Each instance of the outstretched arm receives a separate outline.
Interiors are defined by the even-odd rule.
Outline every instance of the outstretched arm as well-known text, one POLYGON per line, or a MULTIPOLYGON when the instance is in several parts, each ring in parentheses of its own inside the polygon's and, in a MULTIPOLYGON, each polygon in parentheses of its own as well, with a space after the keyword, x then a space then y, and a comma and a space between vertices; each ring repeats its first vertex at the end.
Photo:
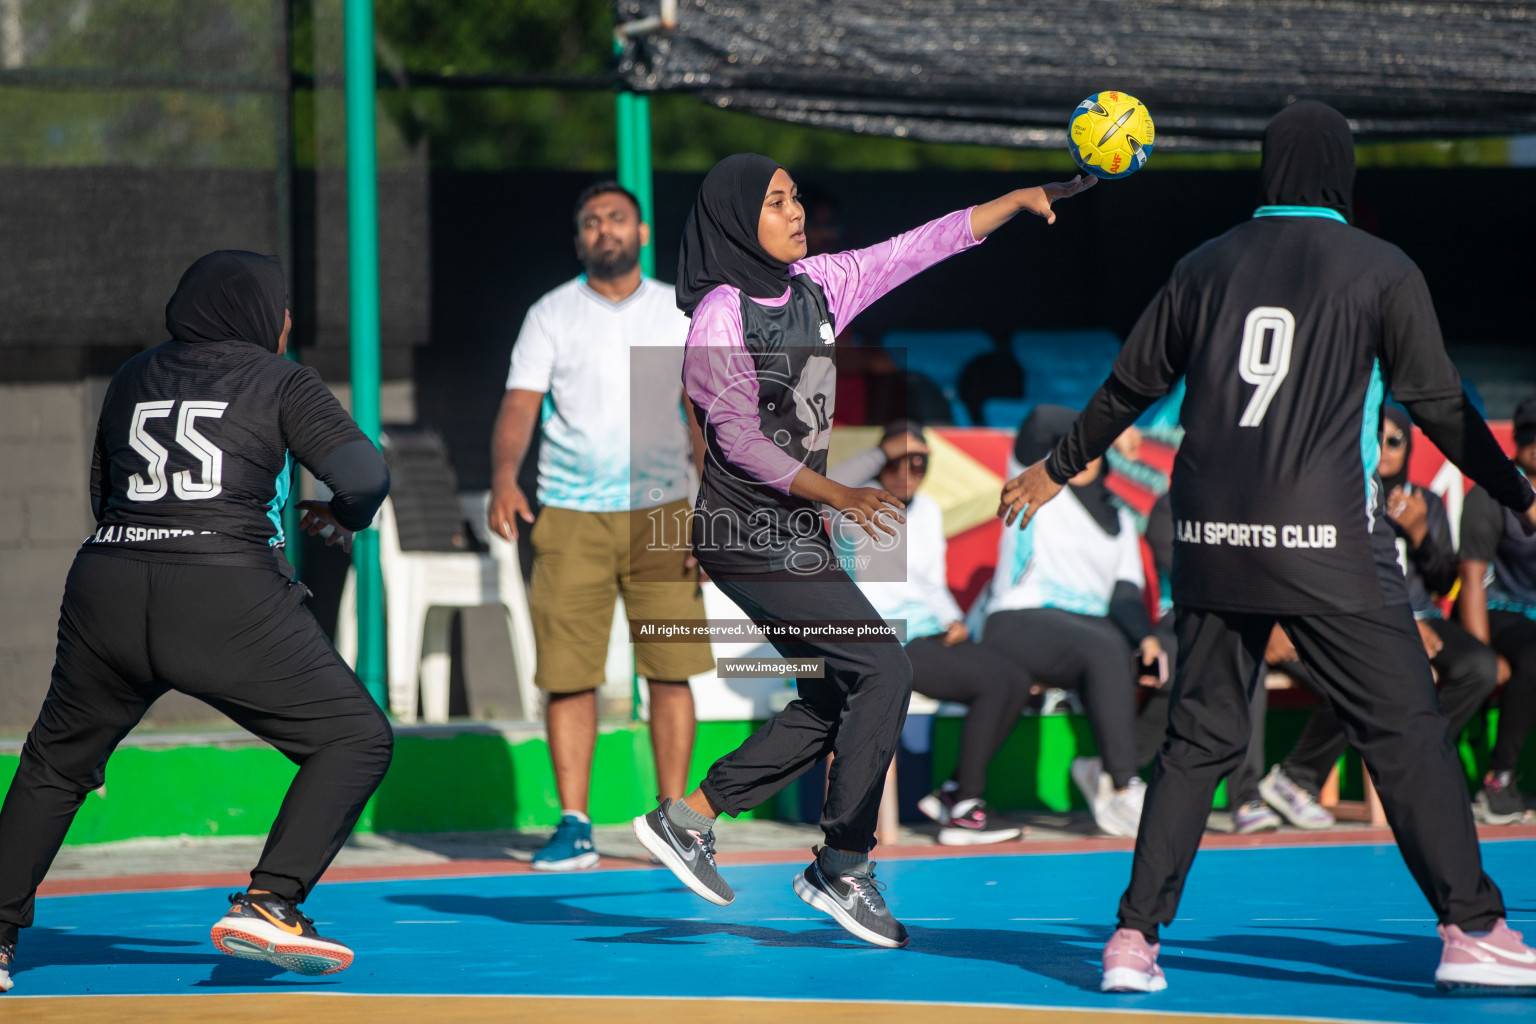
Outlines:
POLYGON ((1056 218, 1051 204, 1058 199, 1067 198, 1091 187, 1099 181, 1096 177, 1079 175, 1069 182, 1051 184, 1013 191, 990 202, 973 207, 970 212, 970 224, 974 237, 979 241, 1008 222, 1019 213, 1027 210, 1045 219, 1048 224, 1053 224, 1056 218))
POLYGON ((1054 222, 1051 202, 1076 194, 1097 183, 1097 178, 1079 176, 1072 181, 1013 191, 993 201, 965 210, 957 211, 867 248, 811 257, 793 265, 821 285, 839 332, 874 301, 924 270, 976 244, 1025 209, 1054 222))

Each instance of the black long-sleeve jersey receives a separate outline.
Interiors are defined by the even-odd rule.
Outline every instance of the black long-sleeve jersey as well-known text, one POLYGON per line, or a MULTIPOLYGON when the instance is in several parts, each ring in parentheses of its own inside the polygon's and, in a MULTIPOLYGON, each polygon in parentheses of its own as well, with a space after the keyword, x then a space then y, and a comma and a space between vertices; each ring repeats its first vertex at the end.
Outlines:
POLYGON ((1098 453, 1144 408, 1184 376, 1188 383, 1180 420, 1186 432, 1173 472, 1171 494, 1175 539, 1172 588, 1179 606, 1276 614, 1361 612, 1409 600, 1390 525, 1378 509, 1378 422, 1384 394, 1390 390, 1443 452, 1507 504, 1522 510, 1531 503, 1530 490, 1467 403, 1458 374, 1446 353, 1422 273, 1399 248, 1313 210, 1284 212, 1256 217, 1186 255, 1135 326, 1107 383, 1047 463, 1051 477, 1063 481, 1098 453))
POLYGON ((284 540, 281 511, 288 498, 295 459, 334 488, 333 513, 350 530, 368 525, 388 489, 383 459, 311 368, 303 367, 244 340, 197 342, 170 341, 130 359, 114 376, 106 395, 97 430, 91 480, 92 503, 98 526, 86 544, 117 554, 148 559, 288 569, 280 555, 284 540))

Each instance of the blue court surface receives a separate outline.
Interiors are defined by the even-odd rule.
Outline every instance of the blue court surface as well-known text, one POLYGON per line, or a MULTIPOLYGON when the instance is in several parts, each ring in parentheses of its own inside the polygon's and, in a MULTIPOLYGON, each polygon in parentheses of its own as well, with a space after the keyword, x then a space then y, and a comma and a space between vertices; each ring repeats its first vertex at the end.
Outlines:
MULTIPOLYGON (((565 875, 525 874, 322 884, 306 906, 322 931, 349 942, 359 954, 353 969, 333 977, 305 978, 217 954, 208 943, 208 926, 224 909, 221 889, 66 896, 39 899, 36 927, 23 935, 15 996, 297 991, 435 995, 728 996, 750 999, 878 1000, 1411 1022, 1536 1019, 1536 999, 1443 996, 1431 983, 1440 948, 1431 914, 1392 845, 1206 849, 1197 860, 1178 922, 1165 932, 1162 960, 1171 986, 1161 995, 1105 996, 1099 993, 1097 959, 1129 871, 1128 852, 902 859, 880 865, 893 907, 914 935, 905 951, 876 950, 857 942, 793 897, 791 864, 727 865, 723 870, 739 895, 730 908, 716 908, 691 895, 662 869, 609 870, 565 875)), ((1503 886, 1513 928, 1536 929, 1536 840, 1484 842, 1487 869, 1503 886)))

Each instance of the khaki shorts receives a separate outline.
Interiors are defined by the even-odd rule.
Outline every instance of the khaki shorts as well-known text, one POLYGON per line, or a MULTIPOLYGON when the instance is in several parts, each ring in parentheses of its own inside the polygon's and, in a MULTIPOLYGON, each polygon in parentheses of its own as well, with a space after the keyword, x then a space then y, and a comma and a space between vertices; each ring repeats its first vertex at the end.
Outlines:
MULTIPOLYGON (((537 653, 536 686, 547 692, 565 694, 594 689, 602 685, 616 598, 622 594, 629 619, 705 619, 697 568, 685 568, 688 546, 656 547, 649 543, 656 513, 670 522, 687 522, 689 503, 680 501, 641 512, 588 512, 552 507, 542 509, 531 533, 534 558, 529 600, 537 653)), ((638 643, 634 645, 637 672, 648 679, 679 682, 715 667, 709 644, 669 643, 638 643)))

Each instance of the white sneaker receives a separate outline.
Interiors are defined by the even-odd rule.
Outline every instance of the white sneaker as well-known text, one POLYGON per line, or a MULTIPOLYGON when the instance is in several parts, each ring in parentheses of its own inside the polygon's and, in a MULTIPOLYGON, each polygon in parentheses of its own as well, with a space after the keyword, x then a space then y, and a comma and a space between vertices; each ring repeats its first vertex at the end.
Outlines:
POLYGON ((1139 822, 1144 805, 1147 788, 1146 782, 1139 776, 1132 776, 1123 795, 1128 807, 1134 807, 1134 814, 1139 826, 1139 822))
POLYGON ((1116 792, 1109 776, 1103 772, 1101 758, 1074 758, 1069 771, 1073 780, 1085 797, 1099 829, 1112 836, 1133 838, 1137 835, 1146 785, 1136 776, 1124 791, 1116 792))
POLYGON ((1145 794, 1145 783, 1134 775, 1124 790, 1115 791, 1108 775, 1101 775, 1101 787, 1109 791, 1110 799, 1102 817, 1098 819, 1100 828, 1113 835, 1134 839, 1138 835, 1145 794))
POLYGON ((1102 761, 1096 757, 1075 757, 1070 763, 1070 776, 1087 802, 1091 811, 1097 816, 1095 801, 1098 799, 1102 774, 1102 761))

